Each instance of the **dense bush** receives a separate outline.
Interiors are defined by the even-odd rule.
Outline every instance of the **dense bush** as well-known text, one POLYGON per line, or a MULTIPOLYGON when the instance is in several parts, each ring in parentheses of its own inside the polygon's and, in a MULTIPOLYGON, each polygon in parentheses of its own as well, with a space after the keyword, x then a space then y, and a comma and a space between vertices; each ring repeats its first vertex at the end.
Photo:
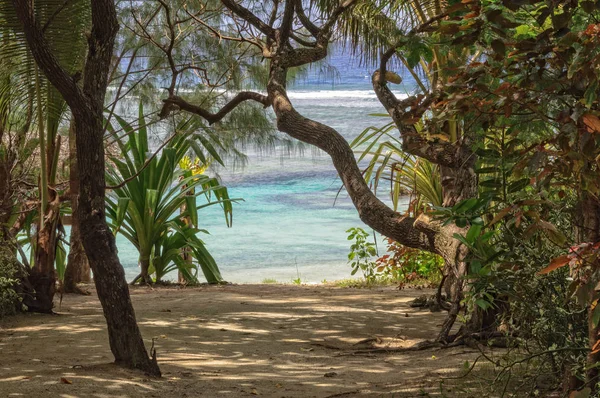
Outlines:
POLYGON ((18 282, 17 276, 18 272, 18 266, 14 257, 14 254, 8 249, 0 246, 0 318, 13 314, 21 307, 20 302, 20 297, 16 292, 14 287, 18 282))

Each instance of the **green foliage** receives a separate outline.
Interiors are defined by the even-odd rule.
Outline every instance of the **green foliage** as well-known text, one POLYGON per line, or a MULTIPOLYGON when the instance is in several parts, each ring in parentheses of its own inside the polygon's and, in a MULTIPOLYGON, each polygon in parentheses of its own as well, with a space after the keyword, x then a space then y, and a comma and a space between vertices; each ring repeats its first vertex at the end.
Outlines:
MULTIPOLYGON (((113 231, 126 237, 140 252, 140 264, 149 264, 149 274, 154 274, 157 281, 170 271, 178 269, 188 282, 196 283, 199 268, 209 283, 218 283, 223 281, 216 263, 197 234, 209 232, 199 228, 198 210, 216 204, 222 206, 227 224, 232 225, 232 204, 227 191, 216 179, 202 174, 195 174, 190 170, 179 170, 179 163, 190 149, 206 164, 207 158, 204 150, 217 161, 221 161, 219 155, 208 141, 194 132, 199 126, 193 120, 180 124, 171 137, 167 139, 161 153, 153 155, 149 153, 148 131, 144 120, 143 107, 140 103, 139 113, 140 127, 136 130, 122 118, 116 117, 122 129, 128 133, 127 139, 116 138, 121 154, 110 158, 115 167, 107 171, 107 183, 115 187, 107 197, 107 211, 113 231), (182 248, 189 248, 193 259, 192 263, 181 258, 182 248), (197 204, 200 197, 205 198, 205 203, 197 204), (185 219, 191 220, 189 225, 185 219)), ((109 130, 114 136, 114 129, 109 125, 109 130)))
POLYGON ((372 260, 377 254, 376 248, 374 243, 368 241, 369 234, 361 228, 351 228, 346 231, 349 234, 347 239, 350 241, 354 241, 350 247, 350 251, 348 255, 348 263, 351 265, 352 269, 351 275, 354 275, 360 270, 367 282, 374 282, 376 279, 376 263, 372 260))
POLYGON ((390 123, 380 128, 369 127, 353 140, 350 146, 359 152, 358 162, 368 159, 369 163, 365 169, 364 176, 365 180, 372 185, 373 189, 377 193, 379 187, 383 182, 387 188, 389 183, 389 196, 392 202, 394 210, 398 209, 403 194, 410 193, 413 197, 411 204, 411 209, 414 213, 418 213, 430 207, 442 205, 442 188, 439 167, 424 159, 416 158, 407 154, 402 150, 401 141, 397 136, 397 129, 394 123, 390 123))
MULTIPOLYGON (((192 2, 185 0, 169 0, 160 3, 155 1, 135 2, 122 2, 118 8, 121 25, 129 29, 120 29, 117 44, 117 53, 127 54, 116 67, 111 85, 120 88, 113 94, 141 100, 148 113, 159 112, 166 94, 165 89, 174 78, 176 82, 175 94, 194 104, 200 104, 204 109, 216 110, 222 108, 231 98, 233 93, 246 90, 264 89, 268 79, 268 64, 257 53, 256 47, 248 43, 224 40, 197 21, 202 20, 216 29, 220 29, 224 36, 234 36, 239 33, 226 12, 215 11, 224 7, 220 2, 192 2), (174 74, 164 50, 172 45, 171 58, 179 72, 174 74), (169 20, 177 33, 171 43, 171 35, 164 35, 169 29, 169 20), (150 21, 145 29, 138 21, 150 21), (152 37, 151 42, 146 38, 149 33, 152 37), (167 13, 163 4, 169 9, 167 13)), ((245 150, 251 145, 266 151, 275 151, 279 145, 286 150, 294 150, 297 144, 286 136, 277 133, 273 126, 272 119, 261 104, 249 100, 229 112, 227 116, 218 123, 203 127, 202 135, 213 144, 221 157, 237 166, 246 162, 245 150)), ((185 112, 174 112, 170 115, 178 122, 187 118, 185 112)), ((118 101, 118 107, 126 107, 134 101, 118 101)))
POLYGON ((395 282, 404 283, 412 283, 420 279, 430 281, 439 281, 441 278, 441 270, 444 264, 443 259, 438 255, 424 251, 407 247, 399 244, 390 239, 387 239, 388 246, 387 253, 380 257, 376 261, 376 269, 380 278, 387 279, 395 282))
POLYGON ((16 292, 14 287, 19 282, 16 278, 18 271, 18 265, 14 256, 10 249, 5 246, 0 247, 0 319, 6 316, 16 313, 16 311, 22 307, 20 303, 21 299, 16 292))
POLYGON ((574 232, 576 219, 572 218, 572 210, 578 200, 576 192, 564 190, 561 184, 550 185, 542 184, 536 167, 523 167, 522 151, 529 131, 512 130, 498 132, 488 131, 486 145, 480 144, 478 166, 480 184, 478 197, 462 201, 450 208, 436 208, 436 215, 447 224, 454 223, 468 232, 454 235, 470 250, 466 259, 469 264, 468 279, 471 287, 463 299, 469 314, 477 307, 484 311, 494 310, 502 314, 495 320, 504 330, 518 337, 511 342, 521 356, 536 356, 543 352, 548 361, 534 364, 540 373, 551 374, 558 380, 567 372, 575 374, 583 380, 587 336, 586 311, 571 299, 575 290, 564 269, 552 275, 542 275, 549 264, 563 252, 567 242, 575 242, 574 232))

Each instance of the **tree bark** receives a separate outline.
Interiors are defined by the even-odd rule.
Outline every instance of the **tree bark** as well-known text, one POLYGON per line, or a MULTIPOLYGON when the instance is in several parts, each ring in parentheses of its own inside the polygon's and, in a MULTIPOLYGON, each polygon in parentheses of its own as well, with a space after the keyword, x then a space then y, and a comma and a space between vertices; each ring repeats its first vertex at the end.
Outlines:
POLYGON ((77 283, 89 283, 91 280, 91 271, 87 256, 85 252, 81 238, 79 223, 80 222, 78 201, 79 195, 79 180, 77 164, 76 136, 73 124, 69 130, 69 138, 70 180, 70 191, 72 215, 71 220, 70 248, 63 285, 63 292, 68 293, 89 294, 78 287, 77 283))
POLYGON ((12 0, 24 29, 25 35, 33 57, 52 85, 58 89, 72 111, 76 131, 77 165, 79 177, 79 223, 83 245, 91 266, 98 295, 107 323, 110 347, 117 364, 128 367, 142 370, 152 375, 160 375, 154 352, 149 358, 136 321, 123 268, 119 261, 114 237, 106 222, 105 215, 105 166, 103 113, 106 90, 108 85, 108 72, 111 64, 116 34, 119 28, 114 0, 91 0, 92 29, 88 36, 88 52, 84 70, 82 87, 61 67, 44 37, 41 27, 36 20, 32 2, 28 0, 12 0))
POLYGON ((110 346, 116 363, 129 367, 143 370, 153 375, 161 375, 154 355, 151 360, 148 356, 138 328, 123 268, 119 262, 114 236, 105 221, 105 211, 104 174, 105 173, 102 120, 101 115, 88 115, 76 114, 75 119, 78 137, 86 137, 77 141, 78 154, 87 154, 87 156, 78 156, 78 166, 80 178, 80 194, 79 199, 80 225, 83 244, 92 268, 97 292, 107 321, 110 346))
POLYGON ((53 308, 53 300, 56 289, 56 272, 54 266, 56 256, 57 228, 60 217, 60 201, 58 196, 54 195, 53 199, 48 204, 47 208, 41 213, 40 217, 44 217, 44 221, 37 233, 37 244, 34 264, 31 270, 29 279, 35 291, 35 300, 28 307, 28 311, 47 313, 51 313, 53 308))

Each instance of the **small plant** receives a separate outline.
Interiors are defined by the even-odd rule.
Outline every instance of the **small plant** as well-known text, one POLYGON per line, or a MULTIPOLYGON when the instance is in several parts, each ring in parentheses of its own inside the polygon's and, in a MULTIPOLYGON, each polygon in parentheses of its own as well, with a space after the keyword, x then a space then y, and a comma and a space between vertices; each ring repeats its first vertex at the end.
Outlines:
POLYGON ((261 283, 264 284, 276 284, 279 282, 276 279, 272 278, 264 278, 261 283))
POLYGON ((348 263, 351 265, 352 269, 351 275, 355 275, 359 270, 361 270, 366 281, 370 283, 375 282, 376 278, 376 262, 371 259, 377 256, 377 251, 374 243, 368 241, 369 234, 361 228, 351 228, 346 231, 349 234, 347 239, 354 242, 350 247, 350 252, 348 255, 348 263))
POLYGON ((293 279, 292 278, 292 283, 296 285, 301 285, 302 283, 302 281, 300 277, 298 276, 297 278, 293 279))
POLYGON ((297 276, 295 279, 292 279, 292 283, 297 285, 301 285, 302 283, 301 277, 298 266, 297 261, 297 259, 295 259, 295 265, 297 276))

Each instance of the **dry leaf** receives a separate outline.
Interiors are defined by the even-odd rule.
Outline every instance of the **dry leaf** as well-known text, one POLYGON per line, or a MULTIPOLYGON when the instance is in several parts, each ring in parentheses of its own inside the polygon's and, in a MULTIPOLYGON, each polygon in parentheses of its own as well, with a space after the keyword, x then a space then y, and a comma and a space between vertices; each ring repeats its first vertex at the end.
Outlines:
POLYGON ((586 113, 582 116, 584 124, 588 127, 588 131, 592 133, 600 133, 600 119, 596 116, 590 113, 586 113))
POLYGON ((569 255, 564 255, 554 259, 550 262, 549 266, 541 270, 538 274, 547 274, 554 270, 564 266, 569 263, 571 259, 570 259, 569 255))
POLYGON ((600 352, 600 340, 596 342, 592 348, 591 354, 595 354, 599 352, 600 352))
POLYGON ((251 392, 252 395, 259 395, 257 390, 256 389, 252 389, 251 392))
POLYGON ((513 208, 513 206, 507 206, 498 212, 498 213, 489 224, 490 226, 493 225, 498 222, 506 216, 513 208))
POLYGON ((591 389, 588 387, 587 387, 582 390, 577 391, 573 391, 569 394, 569 398, 589 398, 591 393, 591 389))
POLYGON ((60 381, 61 383, 66 384, 72 384, 72 380, 71 382, 69 379, 62 377, 61 376, 60 381))

